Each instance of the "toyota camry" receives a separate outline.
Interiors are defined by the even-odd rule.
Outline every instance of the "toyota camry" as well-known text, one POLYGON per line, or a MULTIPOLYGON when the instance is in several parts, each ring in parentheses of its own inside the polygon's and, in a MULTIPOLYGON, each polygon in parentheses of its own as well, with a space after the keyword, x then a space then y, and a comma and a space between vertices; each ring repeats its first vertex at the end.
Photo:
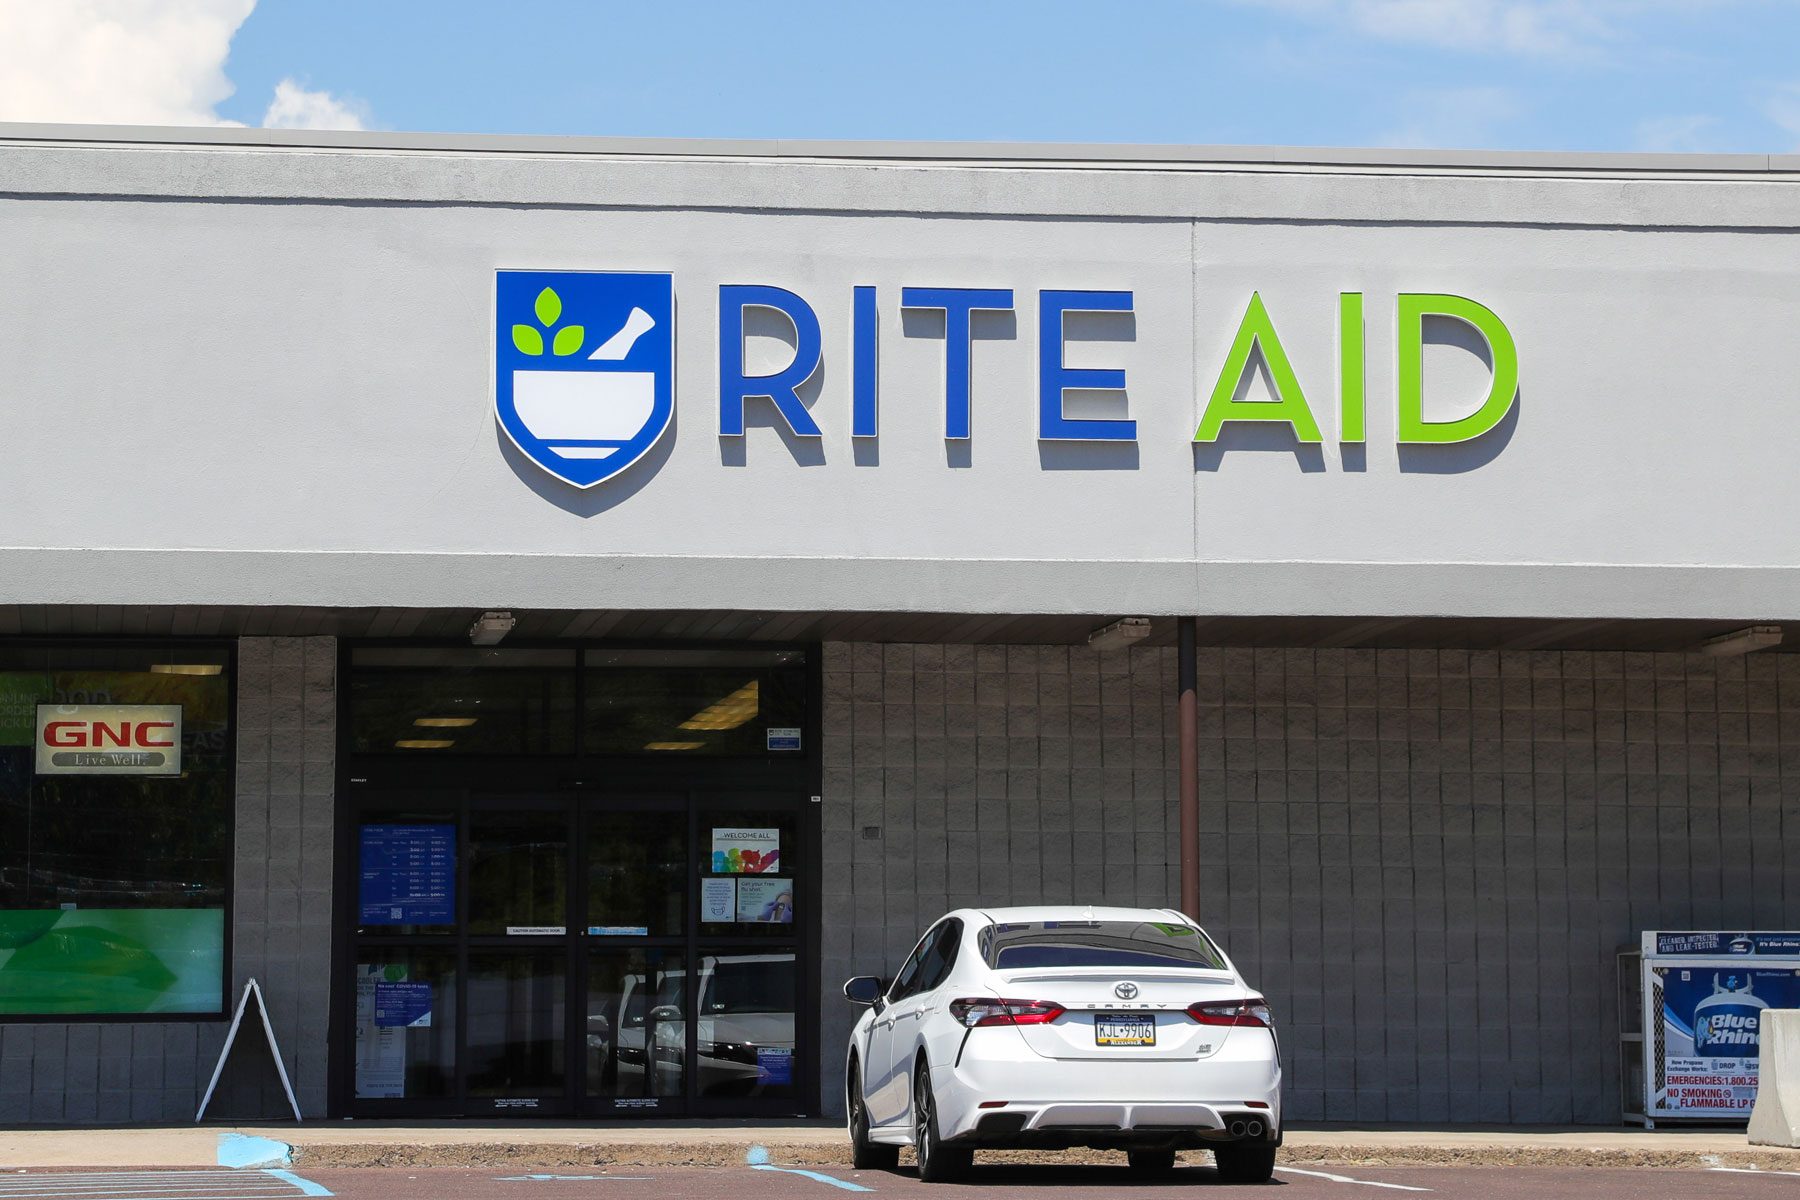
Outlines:
POLYGON ((852 1030, 847 1056, 847 1111, 855 1165, 864 1169, 893 1169, 902 1146, 914 1146, 922 1180, 953 1180, 969 1168, 976 1149, 1063 1149, 1076 1146, 1124 1150, 1135 1173, 1158 1174, 1171 1170, 1178 1150, 1210 1148, 1223 1179, 1242 1183, 1269 1179, 1281 1139, 1279 1050, 1269 1008, 1205 931, 1176 910, 1044 907, 957 910, 934 922, 892 980, 860 975, 844 984, 845 997, 866 1009, 852 1030))

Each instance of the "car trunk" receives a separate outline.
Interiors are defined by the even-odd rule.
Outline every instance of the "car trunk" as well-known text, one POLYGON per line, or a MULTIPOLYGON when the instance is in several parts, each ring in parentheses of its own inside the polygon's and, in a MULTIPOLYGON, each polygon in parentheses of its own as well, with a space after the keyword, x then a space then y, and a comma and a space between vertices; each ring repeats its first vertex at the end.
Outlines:
POLYGON ((999 970, 993 974, 1003 997, 1052 1001, 1067 1009, 1052 1022, 1017 1026, 1030 1049, 1044 1058, 1068 1060, 1154 1061, 1203 1059, 1219 1052, 1233 1027, 1200 1024, 1185 1011, 1190 1004, 1238 999, 1246 995, 1243 985, 1226 972, 1140 970, 1065 968, 999 970), (1153 1024, 1154 1044, 1128 1044, 1143 1035, 1145 1017, 1153 1024), (1128 998, 1117 994, 1121 987, 1132 993, 1128 998))

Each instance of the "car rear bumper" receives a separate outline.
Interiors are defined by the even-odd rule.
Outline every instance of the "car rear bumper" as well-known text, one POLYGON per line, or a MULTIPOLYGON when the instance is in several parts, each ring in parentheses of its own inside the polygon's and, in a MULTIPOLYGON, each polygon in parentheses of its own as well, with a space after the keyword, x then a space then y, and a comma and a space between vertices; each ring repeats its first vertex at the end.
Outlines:
POLYGON ((1259 1037, 1232 1038, 1218 1054, 1205 1059, 1119 1063, 1045 1059, 1030 1052, 1021 1041, 996 1038, 949 1068, 933 1068, 941 1136, 975 1146, 1199 1146, 1234 1140, 1274 1145, 1281 1137, 1280 1068, 1272 1040, 1258 1030, 1259 1037))
POLYGON ((1230 1106, 1147 1101, 1133 1104, 1093 1104, 1057 1103, 980 1111, 971 1127, 946 1139, 968 1147, 1060 1149, 1075 1146, 1121 1149, 1150 1148, 1196 1148, 1223 1143, 1280 1145, 1281 1132, 1271 1112, 1230 1106))

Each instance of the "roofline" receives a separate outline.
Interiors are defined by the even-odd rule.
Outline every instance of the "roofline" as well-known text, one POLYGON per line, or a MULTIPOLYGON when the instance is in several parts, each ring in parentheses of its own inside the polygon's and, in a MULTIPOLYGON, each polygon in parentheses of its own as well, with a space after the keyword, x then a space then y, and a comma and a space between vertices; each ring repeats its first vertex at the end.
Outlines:
POLYGON ((654 138, 370 131, 339 131, 0 122, 0 144, 33 144, 347 150, 512 155, 565 155, 667 158, 1053 164, 1101 167, 1237 166, 1349 168, 1428 171, 1465 170, 1590 173, 1755 174, 1800 172, 1800 155, 1515 151, 1073 143, 654 138))

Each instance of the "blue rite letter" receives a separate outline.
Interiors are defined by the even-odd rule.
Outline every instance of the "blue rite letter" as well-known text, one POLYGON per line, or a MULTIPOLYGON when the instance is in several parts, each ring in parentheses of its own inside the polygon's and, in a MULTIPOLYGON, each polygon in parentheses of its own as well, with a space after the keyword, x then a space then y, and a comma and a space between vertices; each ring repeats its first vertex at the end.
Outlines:
POLYGON ((822 433, 795 390, 813 376, 821 362, 822 342, 817 313, 798 295, 777 287, 757 285, 722 285, 720 289, 719 392, 719 431, 722 436, 744 436, 744 402, 751 397, 770 398, 795 435, 821 438, 822 433), (745 376, 743 313, 748 307, 768 308, 785 314, 795 329, 797 346, 793 360, 785 369, 771 375, 745 376))
POLYGON ((1066 312, 1132 312, 1133 296, 1130 292, 1074 291, 1041 291, 1040 297, 1039 357, 1040 361, 1040 440, 1065 440, 1135 441, 1135 420, 1124 419, 1069 418, 1063 414, 1063 393, 1071 389, 1123 391, 1126 385, 1123 369, 1076 369, 1063 366, 1064 331, 1062 318, 1066 312))
POLYGON ((853 291, 852 369, 852 436, 856 438, 872 438, 878 436, 878 314, 876 288, 872 286, 854 286, 853 291))
POLYGON ((1012 289, 928 288, 902 288, 902 308, 942 310, 945 314, 946 412, 945 438, 952 440, 970 439, 971 413, 970 385, 971 337, 971 312, 976 311, 1010 311, 1013 307, 1012 289))

